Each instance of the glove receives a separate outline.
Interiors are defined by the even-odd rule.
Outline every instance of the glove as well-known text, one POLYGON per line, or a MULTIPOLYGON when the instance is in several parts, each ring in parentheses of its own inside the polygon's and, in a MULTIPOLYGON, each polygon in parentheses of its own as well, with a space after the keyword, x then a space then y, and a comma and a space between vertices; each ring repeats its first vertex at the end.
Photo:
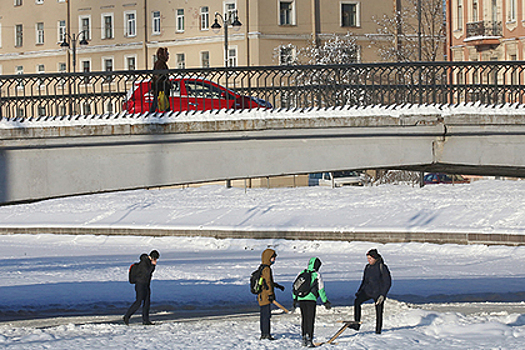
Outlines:
POLYGON ((270 302, 273 302, 275 299, 275 295, 272 294, 271 296, 270 294, 268 298, 270 302))
POLYGON ((377 300, 376 299, 375 305, 379 305, 385 301, 385 297, 382 295, 380 295, 377 300))
POLYGON ((285 289, 285 287, 279 284, 275 283, 274 286, 282 291, 286 290, 285 289))
POLYGON ((293 302, 293 307, 294 309, 298 307, 298 301, 294 299, 293 302))
POLYGON ((331 303, 327 300, 324 304, 325 308, 328 310, 332 309, 331 308, 331 303))

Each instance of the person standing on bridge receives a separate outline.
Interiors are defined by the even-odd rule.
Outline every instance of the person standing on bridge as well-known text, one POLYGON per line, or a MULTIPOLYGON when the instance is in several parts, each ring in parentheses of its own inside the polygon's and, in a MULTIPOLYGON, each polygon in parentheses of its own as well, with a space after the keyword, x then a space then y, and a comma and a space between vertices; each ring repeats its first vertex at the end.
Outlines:
MULTIPOLYGON (((375 330, 376 334, 381 334, 383 319, 384 303, 388 292, 391 286, 391 274, 381 255, 378 253, 377 249, 370 249, 366 255, 368 262, 365 268, 362 282, 356 294, 355 293, 356 298, 354 302, 354 320, 359 323, 361 319, 361 305, 368 300, 373 299, 375 303, 376 317, 376 326, 375 330)), ((353 329, 359 330, 361 324, 355 324, 348 326, 353 329)))
MULTIPOLYGON (((171 87, 171 83, 167 74, 163 74, 159 75, 153 75, 151 82, 151 89, 153 96, 152 103, 150 107, 150 113, 154 113, 158 107, 161 112, 166 111, 170 109, 169 103, 169 99, 171 87)), ((160 47, 156 53, 156 61, 154 64, 153 70, 169 70, 167 63, 169 59, 169 53, 167 47, 160 47)))
MULTIPOLYGON (((143 253, 140 257, 140 261, 133 272, 133 282, 130 274, 130 281, 135 283, 136 300, 130 307, 123 318, 125 324, 128 325, 131 317, 138 309, 143 302, 142 315, 142 321, 144 325, 153 325, 149 318, 150 302, 151 291, 150 286, 151 279, 160 255, 157 250, 152 250, 149 255, 143 253)), ((130 272, 131 274, 131 267, 130 272)))

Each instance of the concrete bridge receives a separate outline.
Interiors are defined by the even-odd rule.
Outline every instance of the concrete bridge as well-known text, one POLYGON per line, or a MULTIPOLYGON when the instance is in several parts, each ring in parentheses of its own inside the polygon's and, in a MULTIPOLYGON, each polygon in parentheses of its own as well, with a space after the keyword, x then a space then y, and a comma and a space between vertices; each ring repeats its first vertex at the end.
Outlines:
POLYGON ((92 119, 56 118, 48 120, 0 120, 0 204, 15 203, 64 196, 169 185, 348 169, 402 169, 424 171, 441 171, 453 173, 525 177, 525 108, 513 106, 503 108, 470 106, 437 107, 376 107, 303 111, 263 111, 195 113, 161 116, 99 116, 92 119))

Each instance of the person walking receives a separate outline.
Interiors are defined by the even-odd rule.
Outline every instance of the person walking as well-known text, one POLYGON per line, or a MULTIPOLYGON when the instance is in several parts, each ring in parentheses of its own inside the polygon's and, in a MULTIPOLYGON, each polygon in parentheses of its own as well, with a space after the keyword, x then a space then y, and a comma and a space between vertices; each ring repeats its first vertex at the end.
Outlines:
POLYGON ((308 272, 311 277, 309 293, 302 297, 294 294, 294 308, 296 308, 298 302, 301 313, 301 326, 303 346, 314 347, 313 341, 314 331, 314 326, 316 313, 317 299, 320 298, 326 309, 330 309, 331 305, 326 294, 323 281, 319 270, 322 264, 321 259, 314 257, 309 260, 307 269, 302 271, 298 276, 298 277, 305 272, 308 272))
POLYGON ((149 316, 151 291, 150 286, 151 279, 160 255, 157 250, 152 250, 149 255, 143 253, 140 257, 140 261, 136 270, 136 281, 135 285, 136 299, 134 303, 129 308, 123 318, 125 324, 128 325, 131 317, 143 303, 142 310, 142 321, 144 325, 150 325, 154 324, 150 320, 149 316))
POLYGON ((261 334, 260 339, 275 340, 275 339, 271 334, 270 324, 271 314, 271 305, 275 299, 274 287, 284 291, 284 286, 274 282, 273 275, 271 267, 275 262, 277 255, 273 249, 265 249, 261 255, 262 267, 261 275, 262 281, 262 291, 257 296, 258 303, 260 307, 260 328, 261 334))
MULTIPOLYGON (((388 292, 391 286, 391 274, 381 255, 378 253, 377 249, 371 249, 366 254, 368 263, 365 267, 362 282, 356 294, 355 293, 356 298, 354 302, 354 321, 359 322, 361 318, 361 306, 366 300, 374 299, 376 314, 376 326, 375 330, 376 334, 381 334, 383 321, 384 303, 388 292)), ((349 327, 358 331, 360 327, 360 324, 354 324, 349 327)))
MULTIPOLYGON (((167 74, 163 74, 161 75, 154 75, 151 82, 151 89, 153 96, 153 102, 150 107, 150 113, 154 113, 158 107, 159 109, 159 93, 163 91, 164 96, 167 106, 160 106, 165 108, 159 111, 169 110, 169 99, 171 87, 171 83, 167 74)), ((157 60, 154 64, 153 70, 169 70, 167 63, 169 59, 169 53, 167 47, 159 47, 156 53, 157 60)))

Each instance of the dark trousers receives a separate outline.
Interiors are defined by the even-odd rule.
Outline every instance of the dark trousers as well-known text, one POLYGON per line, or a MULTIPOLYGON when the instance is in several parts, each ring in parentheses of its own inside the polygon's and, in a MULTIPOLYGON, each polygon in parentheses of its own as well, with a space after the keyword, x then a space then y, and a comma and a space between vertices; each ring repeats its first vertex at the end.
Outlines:
POLYGON ((151 292, 149 284, 143 283, 135 283, 136 298, 135 302, 132 304, 126 313, 125 317, 129 319, 139 308, 143 302, 142 314, 142 318, 143 322, 149 322, 150 298, 151 292))
POLYGON ((306 300, 304 301, 299 301, 299 304, 301 312, 301 328, 303 337, 307 336, 309 339, 313 339, 314 331, 314 327, 316 312, 316 301, 306 300))
MULTIPOLYGON (((361 305, 366 301, 372 299, 375 301, 377 300, 369 296, 364 293, 359 293, 354 302, 354 320, 358 322, 361 320, 361 305)), ((376 327, 375 331, 378 335, 381 333, 383 320, 384 302, 377 305, 375 305, 376 315, 376 327)))
POLYGON ((260 325, 261 335, 270 335, 271 333, 270 327, 271 311, 271 304, 267 304, 269 305, 260 306, 260 325))

